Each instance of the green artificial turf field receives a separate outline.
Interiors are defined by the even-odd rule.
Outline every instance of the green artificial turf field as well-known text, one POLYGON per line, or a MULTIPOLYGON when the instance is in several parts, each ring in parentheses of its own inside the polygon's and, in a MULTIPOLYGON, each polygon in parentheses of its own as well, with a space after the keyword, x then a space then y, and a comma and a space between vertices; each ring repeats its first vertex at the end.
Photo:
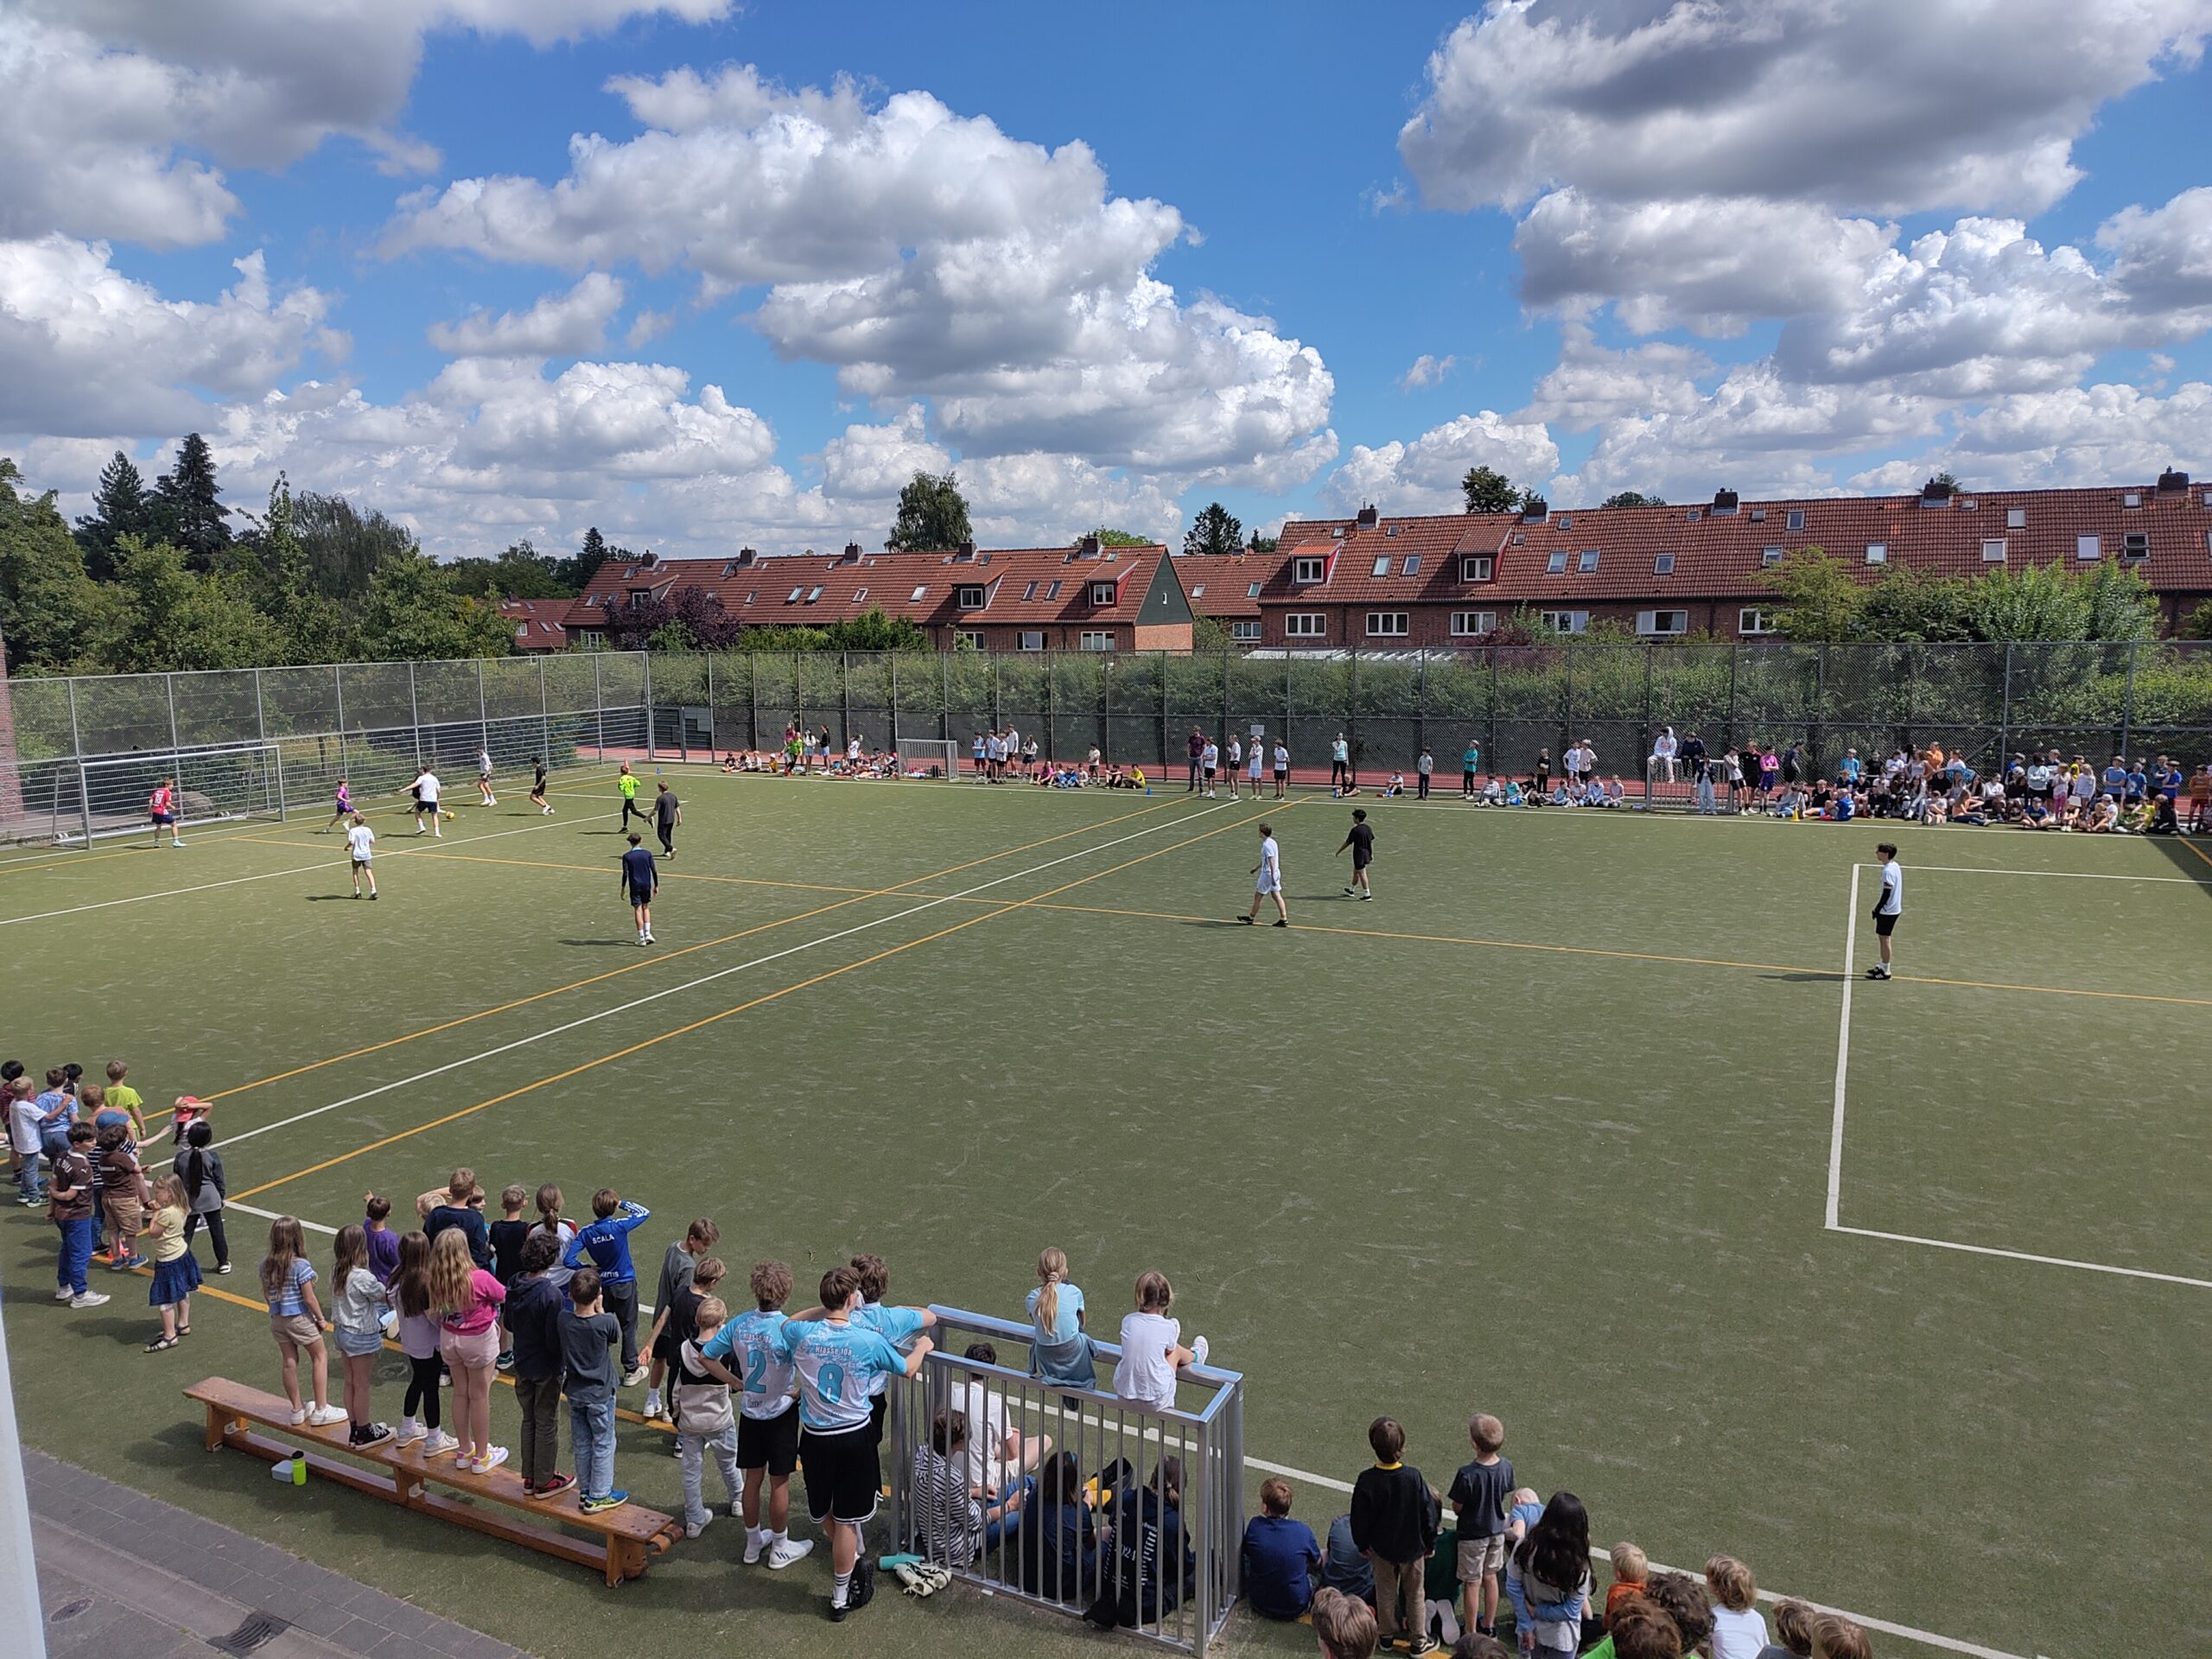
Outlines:
MULTIPOLYGON (((235 1201, 334 1226, 357 1219, 366 1188, 407 1201, 466 1163, 491 1187, 558 1180, 575 1212, 607 1182, 656 1211, 637 1240, 642 1274, 691 1214, 714 1214, 736 1278, 762 1255, 792 1262, 805 1299, 823 1266, 865 1248, 890 1259, 894 1296, 1018 1316, 1038 1249, 1059 1243, 1109 1338, 1140 1269, 1168 1271, 1185 1325, 1247 1378, 1246 1446, 1255 1463, 1351 1480, 1373 1414, 1397 1415, 1432 1482, 1449 1482, 1472 1409, 1502 1416, 1522 1481, 1584 1496, 1600 1544, 1627 1537, 1678 1566, 1730 1550, 1777 1589, 2001 1656, 2163 1650, 2205 1578, 2202 1433, 2212 1250, 2202 1080, 2212 1069, 2212 858, 2189 843, 1904 828, 1910 899, 1894 983, 1844 980, 1853 875, 1887 829, 1376 803, 1376 903, 1344 899, 1346 805, 1311 793, 1287 804, 925 784, 860 785, 671 772, 687 817, 656 912, 657 948, 638 948, 616 887, 614 796, 604 773, 561 783, 550 820, 510 795, 423 842, 380 807, 382 901, 350 902, 340 843, 302 819, 0 862, 9 1052, 35 1066, 125 1057, 149 1104, 211 1095, 235 1201), (1239 928, 1262 817, 1278 826, 1295 928, 1239 928)), ((211 1281, 183 1350, 151 1357, 143 1281, 94 1274, 115 1300, 89 1313, 51 1304, 54 1230, 36 1211, 10 1211, 0 1248, 14 1374, 27 1440, 560 1659, 645 1640, 767 1639, 825 1654, 857 1639, 820 1622, 821 1560, 776 1576, 735 1567, 742 1528, 727 1522, 626 1586, 340 1490, 277 1486, 254 1459, 206 1453, 181 1386, 214 1372, 273 1389, 277 1370, 251 1279, 266 1224, 232 1208, 238 1274, 211 1281)), ((925 1606, 880 1598, 857 1640, 895 1656, 979 1641, 1040 1654, 1095 1649, 1080 1628, 955 1592, 925 1606)), ((624 1425, 616 1474, 645 1503, 673 1507, 677 1472, 652 1433, 624 1425)), ((1311 1636, 1238 1620, 1231 1647, 1303 1654, 1311 1636)), ((1300 1478, 1296 1512, 1323 1530, 1343 1492, 1300 1478)), ((397 1416, 396 1357, 379 1382, 379 1414, 397 1416)), ((1878 1652, 1941 1650, 1877 1627, 1878 1652)))

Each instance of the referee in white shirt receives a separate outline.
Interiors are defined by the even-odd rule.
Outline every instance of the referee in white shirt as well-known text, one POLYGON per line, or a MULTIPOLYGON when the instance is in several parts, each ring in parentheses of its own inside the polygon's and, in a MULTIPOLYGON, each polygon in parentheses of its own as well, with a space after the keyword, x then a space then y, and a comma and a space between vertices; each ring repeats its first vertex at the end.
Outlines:
POLYGON ((1872 913, 1878 938, 1879 961, 1867 970, 1869 979, 1889 981, 1892 976, 1892 934, 1903 913, 1903 880, 1896 844, 1885 842, 1878 845, 1878 855, 1882 859, 1880 894, 1872 913))

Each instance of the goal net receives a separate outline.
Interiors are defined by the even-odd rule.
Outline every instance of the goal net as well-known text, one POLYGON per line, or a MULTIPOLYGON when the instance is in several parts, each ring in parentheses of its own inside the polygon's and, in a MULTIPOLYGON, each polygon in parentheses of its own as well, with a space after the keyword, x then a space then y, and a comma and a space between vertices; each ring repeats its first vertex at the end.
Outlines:
POLYGON ((931 772, 949 779, 961 777, 963 747, 956 741, 937 739, 901 738, 897 742, 896 750, 903 773, 931 772))
POLYGON ((60 839, 80 842, 142 831, 149 826, 149 802, 156 788, 174 779, 178 823, 186 825, 285 816, 277 744, 258 744, 193 748, 88 758, 79 762, 82 821, 60 839))

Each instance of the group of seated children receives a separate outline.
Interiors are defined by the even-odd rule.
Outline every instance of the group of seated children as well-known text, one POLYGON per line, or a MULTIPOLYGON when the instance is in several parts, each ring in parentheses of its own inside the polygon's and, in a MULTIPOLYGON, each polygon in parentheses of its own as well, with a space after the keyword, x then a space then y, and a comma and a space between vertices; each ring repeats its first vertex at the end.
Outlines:
POLYGON ((1484 1414, 1470 1421, 1473 1456, 1440 1494, 1407 1461, 1404 1430, 1390 1418, 1376 1418, 1368 1431, 1374 1462, 1355 1481, 1349 1512, 1332 1523, 1325 1548, 1304 1523, 1291 1519, 1292 1491, 1287 1480, 1271 1478, 1260 1488, 1261 1514, 1248 1523, 1243 1543, 1243 1581, 1255 1612, 1284 1621, 1309 1616, 1325 1659, 1367 1659, 1382 1647, 1422 1655, 1450 1643, 1456 1659, 1514 1659, 1514 1651, 1496 1639, 1500 1593, 1510 1608, 1520 1659, 1872 1659, 1867 1635, 1854 1621, 1787 1597, 1776 1603, 1770 1637, 1750 1567, 1732 1555, 1713 1555, 1700 1580, 1684 1573, 1652 1573, 1643 1549, 1624 1541, 1610 1551, 1611 1582, 1599 1599, 1592 1573, 1589 1515, 1575 1494, 1559 1491, 1547 1503, 1516 1480, 1499 1419, 1484 1414))
POLYGON ((1602 783, 1593 776, 1587 782, 1578 782, 1563 777, 1548 784, 1535 776, 1522 780, 1491 774, 1480 793, 1474 798, 1483 806, 1546 806, 1619 808, 1625 804, 1625 790, 1618 774, 1602 783))
POLYGON ((866 751, 861 738, 855 736, 849 741, 844 752, 818 751, 811 753, 736 751, 725 753, 720 768, 724 774, 756 772, 783 776, 813 776, 883 779, 941 777, 942 767, 905 766, 895 750, 866 751))

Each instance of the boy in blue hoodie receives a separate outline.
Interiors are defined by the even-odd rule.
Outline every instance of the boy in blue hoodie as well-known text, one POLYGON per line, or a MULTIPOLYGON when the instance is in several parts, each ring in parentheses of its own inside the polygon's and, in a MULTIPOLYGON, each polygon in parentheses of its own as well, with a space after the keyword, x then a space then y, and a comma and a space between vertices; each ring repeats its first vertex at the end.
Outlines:
POLYGON ((640 1365, 637 1337, 638 1294, 635 1268, 631 1255, 629 1235, 651 1216, 646 1207, 622 1198, 613 1188, 602 1188, 594 1193, 592 1203, 595 1219, 579 1231, 563 1256, 563 1266, 573 1270, 583 1265, 587 1257, 598 1272, 605 1311, 616 1318, 620 1332, 622 1386, 635 1386, 645 1379, 645 1369, 640 1365))

